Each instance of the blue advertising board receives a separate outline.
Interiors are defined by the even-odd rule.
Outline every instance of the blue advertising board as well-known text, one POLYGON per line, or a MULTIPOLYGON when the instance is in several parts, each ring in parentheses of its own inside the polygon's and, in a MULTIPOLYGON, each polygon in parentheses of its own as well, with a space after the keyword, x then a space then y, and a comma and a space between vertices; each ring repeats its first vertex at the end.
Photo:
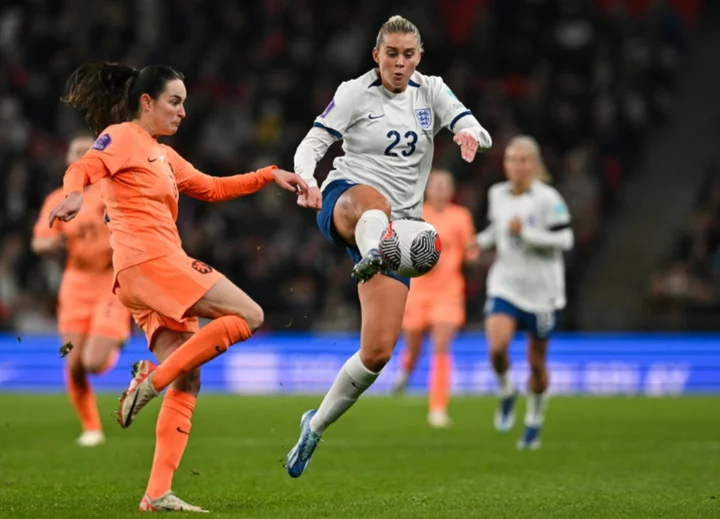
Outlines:
MULTIPOLYGON (((580 334, 562 333, 553 338, 550 348, 552 391, 557 394, 628 394, 669 395, 691 393, 720 393, 720 335, 704 334, 580 334)), ((278 334, 260 334, 249 341, 233 346, 227 353, 202 368, 203 391, 251 394, 322 394, 327 390, 344 361, 358 349, 357 334, 278 334)), ((59 339, 55 336, 6 335, 0 335, 0 391, 54 392, 64 390, 64 361, 59 356, 59 339)), ((487 344, 482 334, 467 333, 460 336, 453 344, 453 393, 458 394, 486 394, 494 392, 495 380, 487 361, 487 344)), ((152 359, 143 337, 133 337, 123 351, 115 368, 92 381, 98 391, 122 391, 129 381, 132 362, 145 358, 152 359)), ((528 371, 524 337, 518 336, 511 348, 512 368, 518 385, 522 387, 528 371)), ((396 355, 369 391, 378 394, 388 393, 399 368, 400 355, 396 355)), ((427 387, 429 356, 426 350, 408 388, 412 392, 423 392, 427 387)))

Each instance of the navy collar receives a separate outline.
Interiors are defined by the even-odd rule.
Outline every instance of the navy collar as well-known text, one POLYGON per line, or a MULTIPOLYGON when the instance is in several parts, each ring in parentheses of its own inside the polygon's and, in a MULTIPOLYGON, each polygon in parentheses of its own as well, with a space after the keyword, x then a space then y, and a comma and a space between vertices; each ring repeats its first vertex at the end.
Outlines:
MULTIPOLYGON (((382 82, 380 78, 378 78, 369 85, 368 88, 377 87, 382 85, 382 82)), ((408 85, 408 86, 416 88, 420 88, 420 84, 417 83, 411 79, 410 78, 408 85)))

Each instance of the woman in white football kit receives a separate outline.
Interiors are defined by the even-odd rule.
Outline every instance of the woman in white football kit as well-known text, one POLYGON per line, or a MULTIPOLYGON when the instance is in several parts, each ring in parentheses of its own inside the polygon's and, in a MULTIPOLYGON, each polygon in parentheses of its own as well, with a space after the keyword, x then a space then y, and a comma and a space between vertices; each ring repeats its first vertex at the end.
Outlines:
POLYGON ((566 305, 563 252, 573 248, 574 238, 570 225, 571 219, 565 202, 555 189, 544 182, 549 180, 536 141, 530 137, 522 136, 513 139, 505 150, 504 165, 507 181, 492 186, 489 191, 488 218, 491 224, 477 236, 477 243, 482 250, 494 246, 498 254, 488 276, 486 312, 486 331, 492 365, 497 377, 500 393, 500 401, 495 416, 495 426, 498 431, 508 431, 514 426, 514 408, 518 393, 512 381, 509 366, 508 348, 517 329, 523 329, 529 332, 528 352, 530 371, 524 433, 518 445, 522 449, 539 447, 549 378, 546 361, 549 336, 556 327, 558 312, 566 305))
POLYGON ((305 471, 325 429, 347 411, 374 381, 390 358, 400 334, 410 280, 387 270, 378 252, 380 239, 391 218, 421 217, 424 191, 432 164, 434 136, 444 127, 455 133, 454 141, 460 146, 462 158, 469 162, 473 160, 478 147, 485 150, 491 146, 491 137, 439 77, 425 76, 415 70, 421 59, 422 45, 418 29, 410 21, 395 15, 380 28, 372 56, 378 67, 339 86, 334 97, 297 149, 295 157, 295 171, 311 185, 309 191, 298 198, 298 204, 318 211, 318 226, 331 242, 346 249, 356 263, 351 274, 357 280, 362 316, 361 349, 345 363, 318 409, 306 412, 301 419, 301 434, 298 442, 288 454, 287 469, 290 476, 299 477, 305 471), (332 144, 342 139, 344 155, 338 158, 320 190, 314 178, 315 166, 332 144))

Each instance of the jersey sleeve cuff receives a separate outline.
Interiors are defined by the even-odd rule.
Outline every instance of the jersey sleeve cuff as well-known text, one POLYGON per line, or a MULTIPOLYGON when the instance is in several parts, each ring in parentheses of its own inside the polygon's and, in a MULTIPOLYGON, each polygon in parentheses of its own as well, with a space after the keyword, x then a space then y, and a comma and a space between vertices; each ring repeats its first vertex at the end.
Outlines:
POLYGON ((261 181, 266 185, 274 182, 273 171, 279 168, 275 165, 271 165, 260 169, 256 171, 257 174, 261 181))

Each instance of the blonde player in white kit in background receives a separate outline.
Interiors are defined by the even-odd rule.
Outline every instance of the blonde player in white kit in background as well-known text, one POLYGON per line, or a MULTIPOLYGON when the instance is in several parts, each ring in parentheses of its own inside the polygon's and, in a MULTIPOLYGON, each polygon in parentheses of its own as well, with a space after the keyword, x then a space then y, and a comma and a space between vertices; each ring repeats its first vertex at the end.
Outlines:
POLYGON ((298 442, 288 454, 287 469, 290 477, 299 477, 306 469, 325 429, 349 409, 375 380, 391 357, 400 334, 410 280, 387 270, 377 250, 382 234, 391 219, 421 216, 425 188, 432 164, 434 137, 443 127, 453 131, 463 159, 471 163, 478 149, 489 149, 491 138, 471 113, 453 94, 439 77, 426 76, 416 71, 423 51, 419 31, 410 21, 394 15, 380 29, 372 56, 378 67, 339 86, 332 101, 319 117, 296 151, 295 170, 311 188, 298 198, 298 204, 318 211, 318 225, 328 240, 346 249, 356 263, 351 274, 357 280, 362 317, 360 350, 346 362, 318 409, 306 412, 301 419, 301 433, 298 442), (344 155, 335 160, 332 170, 320 190, 314 177, 316 165, 332 144, 342 139, 344 155))
POLYGON ((508 180, 494 185, 489 190, 488 218, 490 225, 476 237, 480 249, 496 248, 497 255, 488 275, 486 312, 486 332, 492 365, 498 380, 500 399, 495 416, 495 426, 498 431, 507 432, 513 427, 515 406, 518 393, 511 376, 508 349, 517 329, 527 330, 529 334, 528 353, 530 369, 524 433, 517 446, 522 449, 539 448, 549 381, 547 362, 548 339, 557 325, 558 312, 566 305, 563 251, 572 249, 574 242, 570 215, 562 197, 554 188, 545 183, 549 178, 541 157, 537 142, 532 137, 520 136, 513 139, 505 149, 504 168, 508 180))

